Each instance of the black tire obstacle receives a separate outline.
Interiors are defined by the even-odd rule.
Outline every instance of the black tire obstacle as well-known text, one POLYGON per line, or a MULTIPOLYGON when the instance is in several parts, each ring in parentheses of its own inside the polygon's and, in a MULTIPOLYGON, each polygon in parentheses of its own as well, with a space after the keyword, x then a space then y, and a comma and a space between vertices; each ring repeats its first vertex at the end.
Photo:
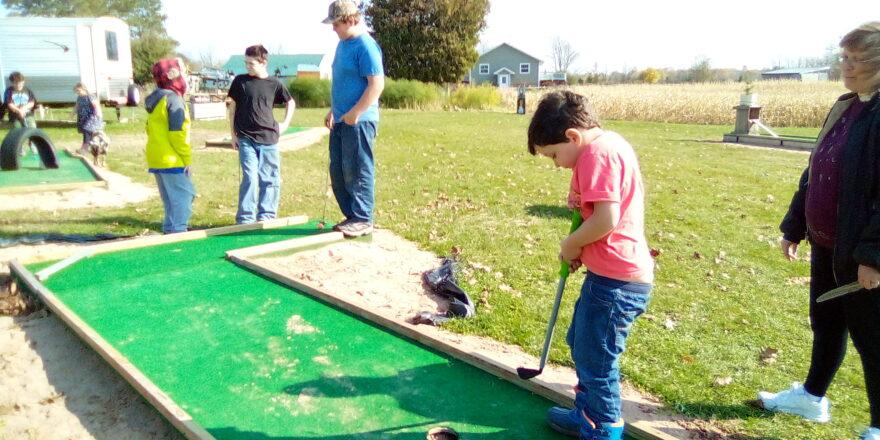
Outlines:
POLYGON ((21 151, 26 145, 31 144, 36 147, 42 163, 45 168, 54 169, 58 169, 58 162, 55 148, 53 143, 45 132, 36 128, 28 128, 24 127, 11 130, 5 137, 0 148, 0 169, 7 171, 15 170, 19 169, 19 157, 21 151))

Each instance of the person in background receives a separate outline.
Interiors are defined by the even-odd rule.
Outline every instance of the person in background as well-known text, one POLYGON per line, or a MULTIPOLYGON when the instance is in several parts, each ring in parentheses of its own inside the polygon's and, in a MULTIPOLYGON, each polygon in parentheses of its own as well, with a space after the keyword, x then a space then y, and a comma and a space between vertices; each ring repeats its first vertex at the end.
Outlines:
POLYGON ((147 138, 146 155, 149 172, 155 176, 165 213, 162 229, 165 234, 187 231, 193 202, 196 192, 191 180, 192 170, 192 152, 190 140, 190 117, 183 97, 187 90, 184 63, 178 59, 164 59, 159 61, 152 67, 152 74, 157 87, 145 100, 145 107, 148 114, 146 125, 147 138))
POLYGON ((77 118, 77 126, 78 132, 82 133, 83 139, 79 152, 86 155, 89 151, 89 143, 92 139, 95 133, 103 129, 103 115, 100 103, 95 96, 91 94, 86 86, 82 83, 78 83, 73 90, 77 96, 76 102, 74 110, 77 118))
POLYGON ((281 179, 281 165, 278 144, 280 136, 288 128, 296 107, 295 102, 288 90, 277 77, 269 76, 267 69, 269 56, 268 51, 261 45, 247 47, 245 54, 245 65, 248 73, 236 76, 229 89, 228 96, 230 100, 229 111, 234 115, 231 135, 233 148, 238 150, 242 176, 239 188, 239 197, 236 224, 247 224, 276 218, 279 204, 281 179), (284 104, 286 108, 285 118, 280 124, 274 119, 273 108, 274 104, 284 104))
POLYGON ((373 232, 373 211, 375 203, 374 185, 375 163, 373 152, 379 119, 378 100, 384 88, 384 73, 381 48, 361 24, 361 14, 356 2, 349 0, 336 0, 329 5, 328 17, 322 22, 332 25, 339 39, 332 67, 331 109, 325 118, 325 125, 331 130, 329 141, 329 170, 332 188, 340 209, 346 218, 333 228, 349 237, 363 236, 373 232))
POLYGON ((783 235, 781 246, 783 255, 790 260, 795 259, 798 245, 805 237, 811 244, 811 275, 809 301, 809 314, 813 336, 810 367, 803 385, 795 382, 790 389, 776 393, 761 391, 757 397, 766 409, 797 415, 816 422, 827 422, 831 419, 829 399, 825 395, 845 356, 849 334, 861 357, 871 415, 870 426, 861 438, 865 440, 880 440, 880 290, 880 190, 880 48, 880 22, 869 22, 853 30, 843 37, 839 47, 843 49, 840 66, 844 85, 850 92, 840 97, 830 111, 780 228, 783 235), (862 290, 820 303, 816 299, 830 290, 857 281, 862 290))
POLYGON ((17 71, 11 73, 8 78, 11 85, 4 91, 3 102, 8 115, 9 121, 12 122, 15 128, 24 127, 36 127, 33 111, 36 105, 36 99, 34 94, 30 89, 25 86, 25 79, 24 75, 17 71))

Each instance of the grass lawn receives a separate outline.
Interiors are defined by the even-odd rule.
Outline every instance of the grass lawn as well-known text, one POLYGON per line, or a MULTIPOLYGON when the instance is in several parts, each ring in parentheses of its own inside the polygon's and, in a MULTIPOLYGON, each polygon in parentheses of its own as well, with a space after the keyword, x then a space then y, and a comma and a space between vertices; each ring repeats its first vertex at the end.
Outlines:
MULTIPOLYGON (((853 349, 831 388, 834 422, 824 425, 808 423, 792 416, 772 415, 743 405, 761 389, 780 390, 806 377, 811 339, 807 316, 807 288, 799 279, 808 275, 807 261, 786 262, 778 248, 778 226, 807 158, 806 154, 772 149, 730 147, 719 142, 730 126, 700 126, 610 121, 605 128, 621 132, 638 150, 648 194, 647 232, 651 247, 660 251, 654 295, 646 316, 638 321, 621 366, 627 380, 660 397, 672 407, 691 416, 722 421, 747 438, 786 439, 855 439, 857 429, 869 421, 860 363, 853 349), (760 355, 766 347, 779 350, 776 362, 763 362, 760 355), (716 379, 729 379, 729 385, 716 386, 716 379)), ((449 255, 455 247, 464 262, 461 284, 480 304, 477 317, 448 325, 457 332, 481 334, 522 346, 539 355, 556 285, 558 244, 568 227, 569 217, 564 206, 571 171, 553 168, 551 161, 527 154, 525 136, 529 118, 512 114, 465 112, 424 112, 384 110, 377 146, 377 223, 437 254, 449 255)), ((136 206, 46 213, 2 211, 0 236, 8 237, 31 233, 134 233, 161 228, 162 204, 157 198, 136 206)), ((195 184, 199 193, 191 226, 200 228, 234 223, 239 175, 236 155, 226 149, 195 151, 195 184)), ((326 143, 283 154, 282 215, 322 216, 326 175, 326 143)), ((108 131, 115 141, 108 162, 111 169, 153 186, 144 168, 140 122, 110 125, 108 131)), ((571 364, 563 339, 582 276, 575 276, 568 285, 550 361, 571 364)), ((226 134, 225 122, 194 123, 194 145, 200 148, 205 138, 226 134)), ((294 126, 320 126, 325 110, 299 109, 294 118, 294 126)), ((50 136, 63 148, 79 144, 74 129, 48 129, 50 136)), ((328 221, 341 218, 333 200, 327 201, 328 221)), ((819 129, 781 130, 790 135, 815 136, 819 129)))

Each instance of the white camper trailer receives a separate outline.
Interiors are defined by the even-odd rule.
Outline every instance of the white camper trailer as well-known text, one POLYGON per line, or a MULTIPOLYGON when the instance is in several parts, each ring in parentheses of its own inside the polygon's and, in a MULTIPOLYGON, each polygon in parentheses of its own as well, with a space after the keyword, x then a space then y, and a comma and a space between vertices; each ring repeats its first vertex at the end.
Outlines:
POLYGON ((77 99, 72 88, 81 81, 103 101, 125 99, 130 82, 133 76, 129 25, 114 17, 85 18, 5 17, 0 19, 0 84, 3 91, 8 85, 8 75, 17 70, 26 77, 26 86, 33 90, 39 103, 70 103, 77 99))

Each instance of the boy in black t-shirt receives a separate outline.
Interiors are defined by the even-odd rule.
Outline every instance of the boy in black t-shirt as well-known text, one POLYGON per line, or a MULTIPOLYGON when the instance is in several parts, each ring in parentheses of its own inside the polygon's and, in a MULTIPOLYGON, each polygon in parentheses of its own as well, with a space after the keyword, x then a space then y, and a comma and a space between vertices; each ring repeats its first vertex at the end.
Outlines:
POLYGON ((233 115, 232 134, 232 147, 238 150, 242 173, 236 222, 241 225, 276 218, 280 193, 280 157, 277 145, 281 134, 287 130, 295 109, 295 102, 286 88, 277 78, 268 76, 268 51, 261 45, 247 47, 245 54, 245 62, 248 73, 235 77, 227 95, 231 100, 230 111, 233 115), (286 104, 285 120, 279 124, 274 118, 273 108, 274 104, 286 104))

